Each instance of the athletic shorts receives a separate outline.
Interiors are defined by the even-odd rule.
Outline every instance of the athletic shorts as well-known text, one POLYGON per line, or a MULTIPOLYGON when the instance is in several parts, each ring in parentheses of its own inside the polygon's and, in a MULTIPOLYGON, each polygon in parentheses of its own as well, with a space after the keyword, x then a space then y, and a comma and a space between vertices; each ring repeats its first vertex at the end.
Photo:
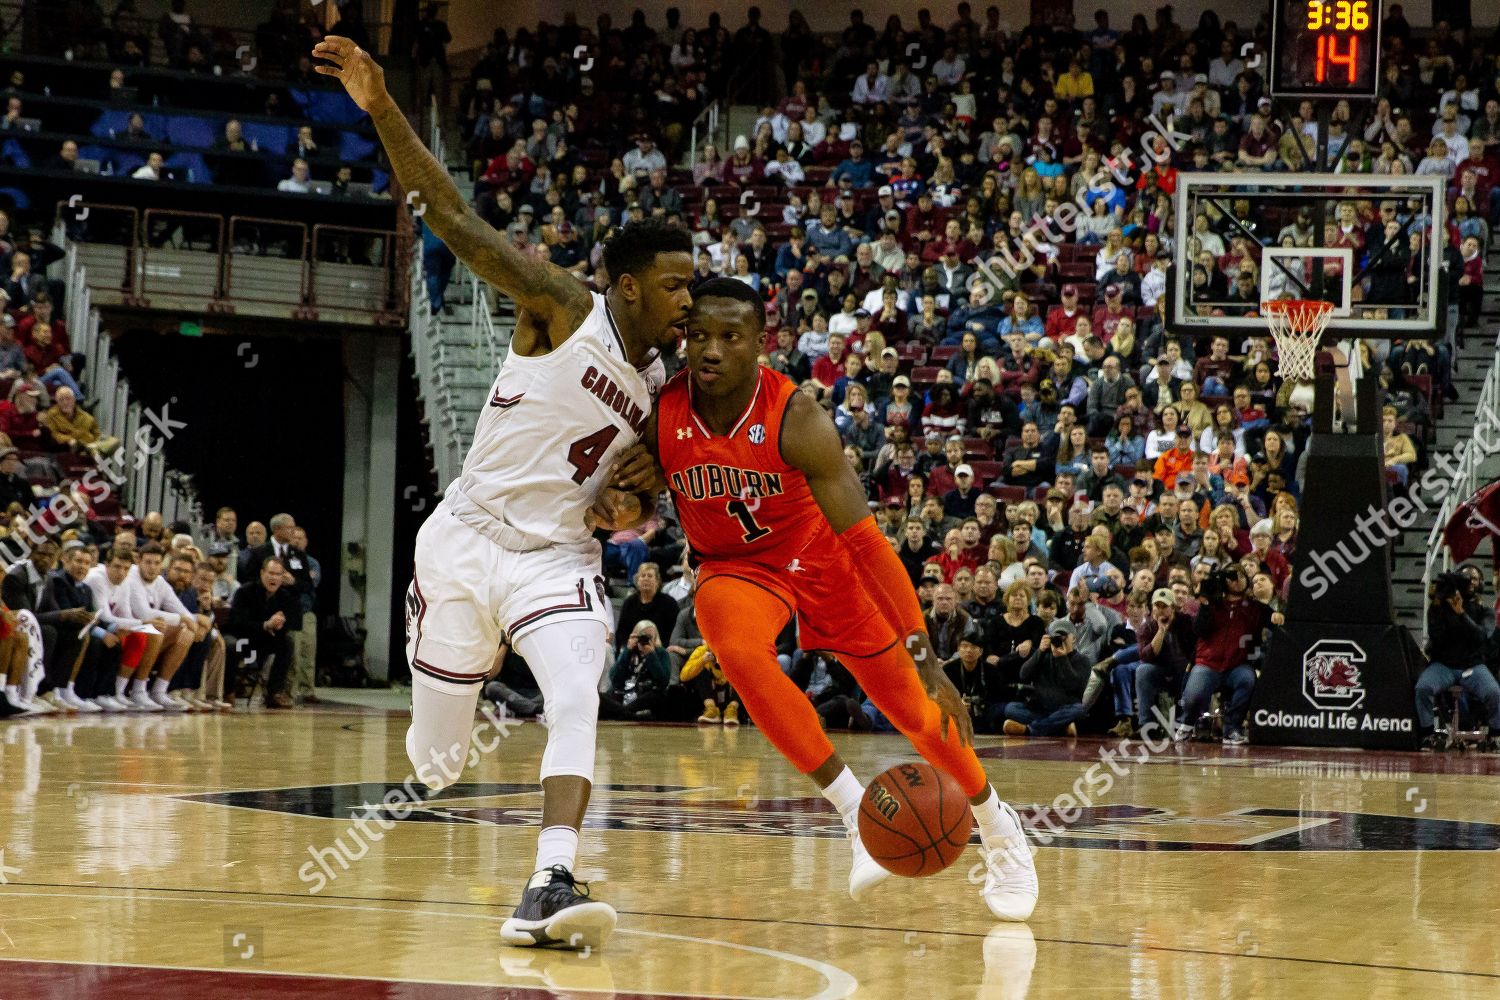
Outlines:
POLYGON ((406 595, 406 654, 412 670, 449 683, 480 683, 487 677, 502 641, 511 643, 538 626, 564 620, 596 620, 612 633, 614 616, 601 570, 601 546, 593 538, 574 545, 556 545, 530 551, 509 550, 461 522, 441 503, 417 532, 414 575, 406 595))
MULTIPOLYGON (((774 624, 778 633, 793 613, 799 618, 798 644, 801 649, 862 657, 878 654, 899 640, 895 630, 862 583, 858 571, 842 543, 825 546, 810 546, 784 566, 744 560, 704 560, 699 569, 696 587, 701 591, 707 586, 754 586, 775 596, 786 610, 787 616, 774 624)), ((699 627, 705 634, 711 629, 700 620, 699 627)), ((735 623, 739 628, 751 627, 748 622, 735 623)))

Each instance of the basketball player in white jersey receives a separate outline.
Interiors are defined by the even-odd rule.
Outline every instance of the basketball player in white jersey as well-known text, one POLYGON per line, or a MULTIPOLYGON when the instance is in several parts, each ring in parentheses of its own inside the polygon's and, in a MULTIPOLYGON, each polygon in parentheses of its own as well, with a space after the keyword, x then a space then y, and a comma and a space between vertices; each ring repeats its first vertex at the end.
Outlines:
POLYGON ((443 166, 426 150, 385 88, 382 69, 349 39, 329 36, 314 48, 319 73, 337 77, 357 104, 371 116, 401 186, 424 209, 423 220, 471 270, 517 302, 518 318, 510 350, 476 430, 462 473, 418 533, 413 580, 407 596, 407 653, 413 672, 413 718, 406 749, 419 778, 434 788, 455 782, 466 760, 477 699, 503 637, 526 659, 544 695, 548 737, 542 761, 543 817, 533 874, 501 937, 507 944, 597 947, 614 928, 615 911, 580 890, 572 873, 593 774, 599 681, 606 666, 612 611, 602 577, 601 549, 585 525, 586 516, 623 453, 637 443, 664 377, 659 350, 674 348, 690 308, 691 246, 687 232, 651 221, 629 225, 605 247, 604 263, 610 285, 607 295, 593 294, 571 273, 521 253, 466 205, 443 166))

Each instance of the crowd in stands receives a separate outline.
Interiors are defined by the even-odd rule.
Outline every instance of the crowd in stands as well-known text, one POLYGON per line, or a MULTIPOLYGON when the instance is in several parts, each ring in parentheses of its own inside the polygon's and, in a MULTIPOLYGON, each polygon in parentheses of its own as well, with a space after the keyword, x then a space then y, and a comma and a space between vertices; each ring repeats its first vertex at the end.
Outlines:
MULTIPOLYGON (((111 529, 96 519, 77 526, 52 524, 29 508, 20 512, 2 541, 8 567, 0 586, 0 659, 5 678, 0 698, 0 718, 56 713, 223 711, 262 688, 265 708, 279 709, 316 702, 317 622, 314 605, 323 570, 307 549, 307 535, 287 513, 247 525, 241 541, 236 511, 225 506, 199 539, 186 523, 167 525, 160 513, 118 518, 111 529)), ((9 481, 14 448, 0 453, 0 476, 9 481)))
MULTIPOLYGON (((1256 648, 1282 610, 1296 544, 1314 384, 1279 377, 1271 338, 1216 330, 1194 338, 1166 328, 1165 268, 1178 249, 1194 262, 1193 304, 1243 315, 1259 308, 1259 245, 1338 243, 1370 270, 1355 294, 1399 307, 1415 259, 1441 253, 1456 317, 1441 338, 1342 343, 1380 383, 1389 480, 1399 489, 1423 466, 1435 409, 1453 396, 1453 347, 1477 323, 1490 230, 1500 219, 1500 33, 1445 23, 1414 33, 1398 4, 1386 9, 1379 99, 1368 119, 1339 102, 1322 137, 1313 107, 1278 108, 1265 92, 1266 21, 1240 25, 1208 10, 1193 28, 1177 24, 1170 5, 1121 27, 1101 8, 1086 28, 1010 23, 1010 13, 960 2, 946 25, 924 8, 912 26, 893 15, 879 28, 852 9, 844 31, 820 37, 797 11, 775 35, 752 6, 739 26, 673 9, 655 26, 638 10, 622 28, 604 13, 588 28, 571 12, 534 30, 497 30, 449 111, 462 139, 478 213, 522 249, 603 288, 602 245, 627 221, 657 215, 693 231, 699 280, 730 274, 758 289, 766 302, 765 360, 828 408, 880 520, 930 614, 929 628, 981 730, 1058 735, 1112 709, 1117 733, 1131 733, 1151 717, 1158 693, 1183 701, 1186 737, 1215 693, 1221 695, 1223 738, 1242 743, 1256 648), (1304 169, 1318 139, 1338 173, 1446 177, 1449 225, 1436 232, 1407 206, 1354 196, 1332 207, 1326 232, 1302 216, 1253 242, 1232 224, 1250 205, 1175 232, 1174 196, 1181 171, 1304 169), (761 108, 750 128, 721 151, 693 126, 716 97, 761 108), (1081 207, 1075 231, 1038 241, 1034 226, 1068 202, 1081 207), (1155 122, 1192 140, 1129 159, 1155 122)), ((739 705, 692 622, 692 575, 669 503, 651 523, 605 538, 609 571, 636 584, 622 614, 606 713, 739 722, 739 705)), ((10 334, 23 355, 6 419, 24 434, 30 409, 62 397, 31 437, 69 455, 101 451, 77 414, 82 391, 55 322, 50 336, 10 334)), ((834 659, 797 652, 791 623, 777 650, 831 726, 886 726, 834 659)), ((416 61, 414 110, 448 93, 447 32, 430 8, 396 48, 416 61)), ((312 83, 308 52, 320 29, 280 7, 257 47, 290 84, 312 83)), ((157 37, 178 70, 211 72, 224 47, 194 30, 180 0, 157 37)), ((326 137, 313 127, 287 141, 281 190, 306 189, 326 137)), ((538 706, 519 660, 503 649, 492 695, 524 713, 538 706)), ((245 604, 295 634, 267 559, 245 604)), ((111 88, 126 88, 147 47, 116 24, 99 39, 123 68, 111 88)), ((273 630, 237 636, 261 659, 285 660, 273 630)), ((258 151, 241 122, 222 122, 227 151, 258 151)), ((10 124, 25 119, 25 86, 12 83, 10 124)), ((144 117, 124 122, 124 140, 150 135, 144 117)), ((271 678, 270 704, 282 702, 285 669, 271 678)), ((29 294, 24 267, 3 287, 29 294)), ((429 242, 434 269, 450 266, 429 242)))
MULTIPOLYGON (((770 36, 753 7, 737 31, 713 15, 696 28, 672 11, 663 27, 637 13, 623 30, 602 14, 595 34, 573 20, 495 37, 459 102, 478 212, 524 250, 602 286, 601 245, 625 222, 651 215, 674 219, 694 232, 698 280, 734 275, 766 299, 765 363, 795 380, 831 412, 879 518, 930 613, 929 628, 981 730, 1058 735, 1112 702, 1116 733, 1130 734, 1150 719, 1158 693, 1182 696, 1186 736, 1218 693, 1225 740, 1242 743, 1257 649, 1283 608, 1294 555, 1315 385, 1279 377, 1272 338, 1220 330, 1191 338, 1166 328, 1165 268, 1182 240, 1196 264, 1193 299, 1242 316, 1260 309, 1259 250, 1223 217, 1198 216, 1190 233, 1176 233, 1173 200, 1181 171, 1305 169, 1319 125, 1310 104, 1274 113, 1263 73, 1267 23, 1238 25, 1209 10, 1192 29, 1177 24, 1170 6, 1118 28, 1101 8, 1088 28, 1015 25, 994 5, 977 21, 965 2, 946 26, 924 9, 913 27, 893 16, 879 29, 854 9, 842 34, 820 39, 794 11, 786 33, 770 36), (725 151, 700 143, 689 167, 685 127, 725 80, 745 77, 744 52, 756 52, 761 115, 725 151), (1075 197, 1085 219, 1067 239, 1024 240, 1032 225, 1075 197), (1156 161, 1122 154, 1138 147, 1151 118, 1193 138, 1156 161), (585 74, 567 56, 577 43, 603 54, 585 74), (1088 183, 1103 167, 1113 174, 1107 190, 1088 183)), ((1444 24, 1417 36, 1393 4, 1384 25, 1381 97, 1363 125, 1343 101, 1329 115, 1329 169, 1351 174, 1441 174, 1448 179, 1449 226, 1435 233, 1406 205, 1352 197, 1330 208, 1327 238, 1373 268, 1354 293, 1371 301, 1405 302, 1383 284, 1423 253, 1441 253, 1456 317, 1436 339, 1341 343, 1379 381, 1389 481, 1399 490, 1423 464, 1435 409, 1453 397, 1452 349, 1477 319, 1490 228, 1500 220, 1500 34, 1444 24)), ((714 717, 724 700, 696 669, 684 688, 681 670, 696 650, 685 564, 678 611, 621 623, 622 661, 611 674, 614 712, 628 706, 627 689, 691 694, 636 702, 635 714, 714 717)), ((659 601, 660 566, 677 566, 681 537, 666 506, 643 531, 607 538, 607 564, 659 601)), ((783 658, 835 725, 883 725, 836 662, 795 653, 790 625, 783 658)), ((1259 242, 1314 246, 1310 213, 1259 242)))
MULTIPOLYGON (((316 11, 281 2, 253 37, 198 24, 181 0, 152 27, 136 16, 132 0, 123 0, 108 19, 91 3, 69 5, 87 10, 61 24, 44 17, 31 31, 30 52, 54 57, 65 49, 69 57, 114 66, 107 79, 91 69, 61 80, 45 66, 18 62, 4 90, 6 113, 0 121, 0 159, 17 168, 102 174, 154 182, 217 183, 344 198, 385 195, 388 173, 380 167, 374 133, 361 127, 361 112, 313 72, 311 49, 325 34, 316 11), (215 103, 193 104, 194 92, 162 76, 165 72, 244 79, 245 87, 224 89, 215 103), (98 105, 85 124, 83 101, 98 105)), ((360 2, 342 4, 338 31, 366 39, 360 2)), ((407 28, 426 39, 427 17, 407 28)), ((436 50, 445 62, 446 28, 436 50)))

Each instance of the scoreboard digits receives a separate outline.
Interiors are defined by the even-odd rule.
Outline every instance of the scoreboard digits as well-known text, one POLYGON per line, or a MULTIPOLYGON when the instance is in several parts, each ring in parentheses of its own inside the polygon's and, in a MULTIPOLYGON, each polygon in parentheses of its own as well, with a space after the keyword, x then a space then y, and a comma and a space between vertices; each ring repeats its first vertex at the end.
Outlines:
POLYGON ((1280 96, 1308 98, 1374 97, 1377 91, 1381 19, 1380 0, 1278 0, 1273 4, 1271 92, 1280 96))
POLYGON ((1337 0, 1331 4, 1321 0, 1308 0, 1306 26, 1308 30, 1318 31, 1328 28, 1339 31, 1363 31, 1369 28, 1370 24, 1369 0, 1337 0), (1330 6, 1334 11, 1329 12, 1330 6))

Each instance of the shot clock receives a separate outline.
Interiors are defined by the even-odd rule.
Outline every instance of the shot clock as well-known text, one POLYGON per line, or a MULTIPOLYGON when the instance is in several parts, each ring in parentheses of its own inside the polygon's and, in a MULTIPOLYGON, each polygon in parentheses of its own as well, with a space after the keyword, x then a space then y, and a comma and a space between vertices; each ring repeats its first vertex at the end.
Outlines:
POLYGON ((1374 98, 1378 90, 1381 22, 1381 0, 1273 0, 1272 12, 1271 91, 1276 96, 1304 99, 1374 98))

